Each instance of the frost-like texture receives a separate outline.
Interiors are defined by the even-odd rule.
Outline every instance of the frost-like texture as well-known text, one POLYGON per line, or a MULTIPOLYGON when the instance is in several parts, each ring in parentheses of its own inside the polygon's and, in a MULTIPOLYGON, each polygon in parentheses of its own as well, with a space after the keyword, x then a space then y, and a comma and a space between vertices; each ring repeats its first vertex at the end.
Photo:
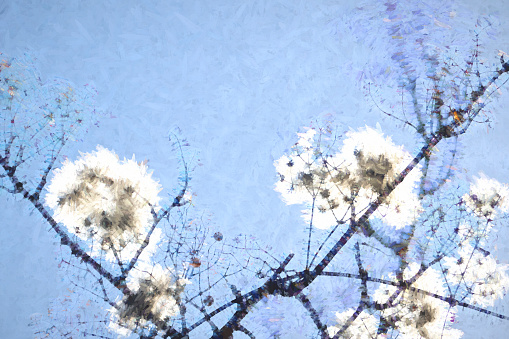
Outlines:
MULTIPOLYGON (((400 333, 403 338, 459 338, 464 334, 459 330, 450 328, 450 324, 453 320, 456 312, 455 308, 450 308, 448 303, 428 295, 407 289, 399 295, 393 303, 394 307, 389 308, 382 311, 382 316, 387 320, 395 324, 400 333)), ((446 293, 441 275, 435 269, 429 268, 410 286, 426 291, 430 291, 443 297, 446 293)), ((374 300, 380 303, 385 303, 392 294, 396 291, 397 287, 386 285, 382 285, 374 294, 374 300)), ((404 270, 404 279, 407 280, 413 277, 419 270, 420 266, 416 263, 412 263, 404 270)))
POLYGON ((493 228, 493 223, 489 222, 479 222, 477 223, 473 222, 469 223, 463 222, 454 230, 457 232, 459 243, 461 246, 470 242, 474 242, 479 245, 484 246, 489 237, 490 232, 493 228))
MULTIPOLYGON (((340 338, 356 339, 371 338, 376 337, 378 326, 378 319, 374 316, 368 313, 362 312, 340 336, 340 338)), ((336 318, 338 325, 328 327, 328 331, 330 336, 334 336, 350 318, 354 314, 355 310, 349 309, 341 313, 337 312, 336 314, 336 318)))
MULTIPOLYGON (((56 78, 42 82, 36 63, 36 59, 28 53, 21 57, 12 58, 0 52, 0 148, 3 157, 8 154, 15 164, 16 176, 23 181, 23 187, 29 191, 36 191, 40 178, 33 173, 45 173, 49 164, 53 164, 62 146, 70 141, 80 140, 82 134, 93 124, 98 124, 97 119, 101 114, 94 110, 96 91, 90 86, 77 87, 65 80, 56 78)), ((10 179, 0 174, 0 186, 11 187, 10 179)), ((1 195, 4 190, 0 190, 1 195)))
POLYGON ((473 211, 478 217, 493 218, 496 214, 496 208, 503 212, 509 211, 509 186, 500 183, 494 179, 490 179, 481 173, 479 178, 475 178, 475 183, 471 184, 470 191, 469 193, 463 196, 463 200, 468 208, 473 211))
POLYGON ((143 241, 153 220, 152 207, 156 212, 158 208, 160 186, 147 171, 147 167, 142 163, 138 163, 133 159, 120 162, 116 154, 98 145, 96 152, 82 154, 76 162, 66 161, 62 168, 56 170, 55 175, 48 188, 46 202, 55 212, 55 220, 64 224, 70 232, 85 240, 92 239, 100 244, 101 249, 107 252, 106 259, 114 260, 113 248, 121 257, 128 258, 132 257, 143 241))
POLYGON ((110 327, 121 335, 127 336, 132 331, 139 329, 151 329, 154 324, 157 330, 164 329, 166 324, 170 317, 179 314, 178 302, 181 294, 184 290, 186 284, 190 283, 189 281, 180 277, 175 275, 174 271, 170 269, 165 269, 158 264, 153 266, 146 264, 142 264, 132 272, 127 281, 127 285, 133 294, 124 297, 120 302, 117 308, 110 308, 112 315, 110 327))
MULTIPOLYGON (((395 179, 412 160, 411 156, 400 147, 395 145, 390 138, 371 128, 367 127, 359 130, 348 132, 341 151, 333 155, 324 153, 319 142, 314 140, 316 131, 312 129, 299 135, 300 139, 294 147, 291 155, 282 157, 274 163, 280 177, 275 190, 281 193, 287 204, 314 203, 313 224, 319 228, 326 229, 337 223, 348 211, 352 203, 357 213, 361 213, 373 201, 379 196, 389 191, 395 179)), ((397 186, 372 216, 382 219, 385 223, 398 229, 407 225, 413 221, 421 210, 420 202, 414 189, 421 175, 419 166, 407 175, 404 181, 397 186)), ((305 213, 306 220, 311 220, 311 213, 308 209, 305 213)))
POLYGON ((459 252, 460 258, 448 257, 444 259, 444 264, 448 269, 447 277, 449 282, 455 284, 465 284, 469 293, 471 293, 470 302, 484 307, 489 306, 493 306, 496 299, 502 298, 506 294, 509 287, 509 278, 506 273, 509 265, 503 265, 497 264, 496 259, 492 256, 485 252, 475 250, 471 245, 466 245, 461 248, 459 252))

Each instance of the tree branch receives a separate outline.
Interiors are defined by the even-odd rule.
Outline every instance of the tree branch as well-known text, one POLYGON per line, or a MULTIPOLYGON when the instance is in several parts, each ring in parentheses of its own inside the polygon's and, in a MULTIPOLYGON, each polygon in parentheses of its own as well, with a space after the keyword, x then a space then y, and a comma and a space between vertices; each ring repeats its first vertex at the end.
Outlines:
POLYGON ((301 302, 308 312, 313 321, 320 333, 321 338, 329 338, 328 331, 327 333, 327 328, 321 321, 317 312, 311 304, 310 300, 309 300, 305 294, 301 292, 301 293, 297 294, 296 298, 301 302))

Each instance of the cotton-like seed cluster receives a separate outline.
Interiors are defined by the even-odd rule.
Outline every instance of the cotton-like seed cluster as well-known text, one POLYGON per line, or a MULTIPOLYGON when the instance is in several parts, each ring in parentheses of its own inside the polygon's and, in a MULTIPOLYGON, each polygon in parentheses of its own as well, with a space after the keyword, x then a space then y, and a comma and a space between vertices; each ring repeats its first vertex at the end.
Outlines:
MULTIPOLYGON (((445 338, 459 338, 463 335, 462 331, 449 327, 455 316, 456 308, 450 308, 448 303, 429 295, 408 289, 400 293, 400 295, 391 303, 395 306, 382 310, 381 315, 388 324, 395 327, 399 332, 402 338, 424 338, 428 339, 444 337, 445 338)), ((443 280, 439 272, 429 267, 411 286, 426 291, 431 291, 440 296, 444 296, 446 291, 444 287, 443 280)), ((386 303, 389 298, 398 288, 391 285, 384 285, 375 291, 373 299, 381 304, 386 303)), ((404 270, 404 279, 407 280, 413 277, 419 270, 420 266, 416 263, 412 263, 404 270)))
POLYGON ((63 166, 55 171, 55 175, 48 188, 48 192, 45 199, 48 206, 54 210, 54 217, 56 221, 64 224, 70 232, 85 240, 92 239, 100 244, 100 249, 106 251, 108 259, 114 260, 113 249, 125 258, 133 255, 144 239, 153 220, 153 212, 158 210, 160 186, 151 176, 145 164, 137 163, 134 159, 121 161, 115 153, 98 145, 96 152, 81 154, 79 159, 73 162, 67 160, 63 166))
MULTIPOLYGON (((340 338, 358 339, 371 338, 376 337, 378 326, 378 319, 374 316, 365 312, 363 312, 357 316, 357 317, 350 325, 340 336, 340 338)), ((341 330, 344 324, 346 324, 350 317, 354 314, 355 310, 351 308, 341 313, 337 312, 336 314, 336 318, 338 325, 335 326, 331 326, 327 328, 330 337, 335 336, 337 332, 341 330)))
POLYGON ((121 300, 117 308, 111 308, 112 318, 109 326, 118 333, 127 336, 130 332, 139 328, 147 328, 152 325, 158 330, 164 329, 169 318, 179 314, 178 302, 186 284, 191 282, 176 275, 174 271, 170 269, 165 269, 159 264, 151 265, 143 263, 132 271, 127 281, 127 285, 132 293, 121 300))
POLYGON ((472 211, 479 217, 489 218, 492 219, 496 214, 496 210, 500 210, 501 212, 505 212, 509 211, 509 187, 505 184, 500 184, 497 180, 489 178, 481 173, 479 177, 475 178, 474 183, 471 184, 469 193, 463 196, 463 200, 468 208, 472 211))
MULTIPOLYGON (((420 168, 418 166, 407 175, 404 181, 393 190, 393 182, 412 160, 410 154, 394 144, 389 137, 385 137, 379 131, 366 127, 346 134, 342 149, 338 153, 330 154, 323 151, 318 141, 315 140, 316 130, 310 129, 305 133, 299 134, 300 138, 290 155, 281 157, 274 163, 280 179, 276 184, 275 190, 279 192, 287 204, 311 204, 314 200, 313 223, 318 228, 326 229, 334 225, 345 216, 349 208, 353 205, 358 213, 366 208, 381 195, 390 193, 372 216, 382 219, 386 224, 399 229, 411 223, 422 210, 415 188, 421 176, 420 168)), ((305 210, 305 217, 308 222, 311 218, 311 210, 305 210)))
POLYGON ((493 256, 482 250, 476 250, 469 244, 462 247, 459 251, 459 258, 451 257, 444 258, 444 266, 447 267, 447 277, 449 282, 453 284, 464 284, 470 294, 470 302, 485 307, 494 305, 495 300, 503 298, 507 292, 509 287, 509 278, 506 273, 508 265, 498 264, 496 260, 493 256))

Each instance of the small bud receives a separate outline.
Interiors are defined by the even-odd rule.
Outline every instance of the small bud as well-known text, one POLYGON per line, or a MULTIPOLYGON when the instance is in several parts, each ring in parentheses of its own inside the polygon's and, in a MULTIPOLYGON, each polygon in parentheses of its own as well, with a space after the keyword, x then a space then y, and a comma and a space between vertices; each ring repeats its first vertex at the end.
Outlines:
POLYGON ((201 262, 199 258, 195 257, 194 256, 191 260, 191 263, 189 265, 196 268, 201 266, 201 262))
POLYGON ((208 295, 203 301, 204 305, 209 306, 211 306, 214 302, 214 300, 212 296, 208 295))
POLYGON ((215 232, 213 236, 213 238, 217 241, 221 241, 223 240, 223 236, 221 232, 215 232))

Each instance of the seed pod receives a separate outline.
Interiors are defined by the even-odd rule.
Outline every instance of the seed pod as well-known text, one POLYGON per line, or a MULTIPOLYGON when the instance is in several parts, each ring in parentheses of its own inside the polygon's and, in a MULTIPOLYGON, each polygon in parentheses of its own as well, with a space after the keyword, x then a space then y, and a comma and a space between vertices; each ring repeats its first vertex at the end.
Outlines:
POLYGON ((212 296, 208 295, 203 301, 204 305, 209 306, 211 306, 214 302, 214 300, 212 296))
POLYGON ((191 263, 189 265, 196 268, 201 266, 201 262, 199 258, 195 257, 194 256, 191 260, 191 263))
POLYGON ((221 241, 223 238, 223 236, 221 232, 216 232, 215 234, 214 232, 213 238, 217 241, 221 241))

